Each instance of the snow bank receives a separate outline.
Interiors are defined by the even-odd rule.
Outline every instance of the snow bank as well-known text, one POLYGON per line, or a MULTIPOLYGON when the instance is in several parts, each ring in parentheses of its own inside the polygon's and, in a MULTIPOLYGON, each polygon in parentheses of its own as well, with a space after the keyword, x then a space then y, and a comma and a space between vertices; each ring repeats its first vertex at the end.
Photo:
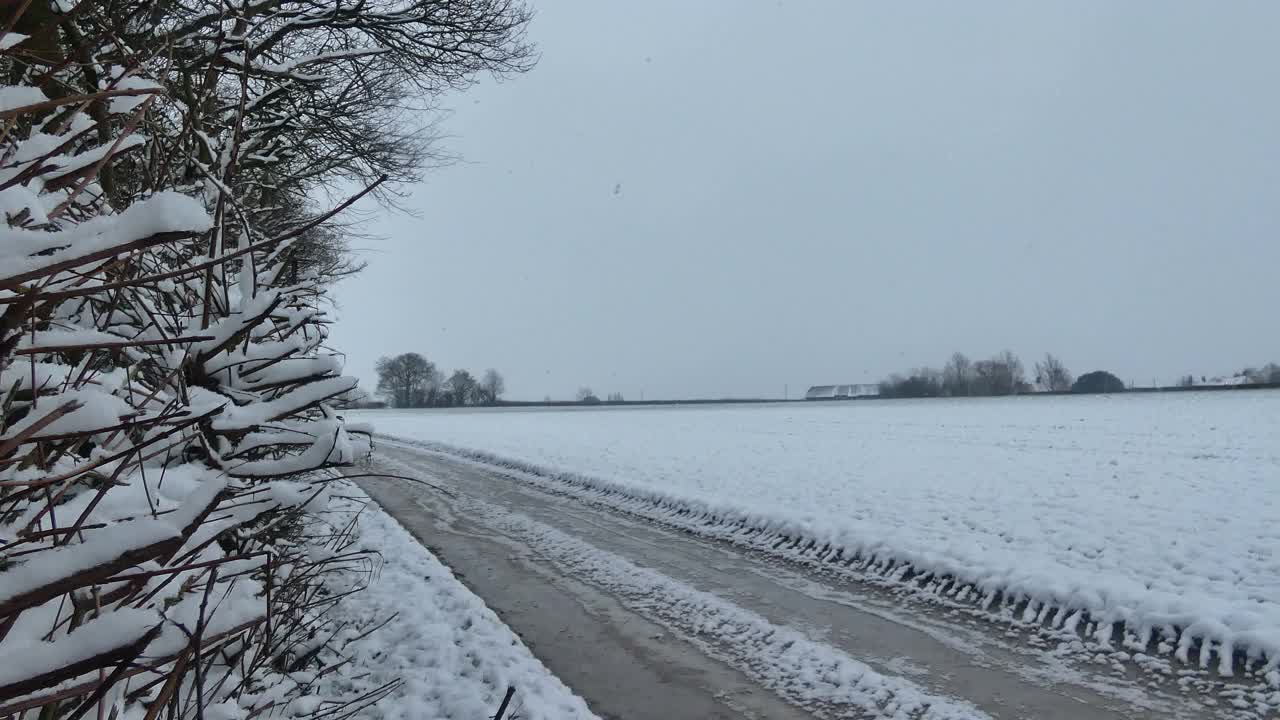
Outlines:
POLYGON ((336 678, 316 688, 320 695, 370 691, 398 678, 404 681, 392 696, 366 711, 367 717, 412 720, 423 718, 492 718, 509 686, 517 689, 508 716, 531 720, 568 720, 594 717, 584 702, 539 662, 517 636, 421 544, 359 489, 345 483, 331 504, 332 524, 341 528, 366 500, 370 505, 359 515, 359 540, 351 550, 367 549, 379 553, 383 564, 369 588, 329 611, 334 622, 346 628, 336 642, 358 637, 394 614, 396 618, 346 647, 361 673, 356 679, 336 678))
POLYGON ((1275 479, 1280 471, 1280 392, 1261 392, 922 402, 888 401, 845 404, 459 413, 352 411, 353 419, 368 420, 390 436, 442 444, 446 449, 531 472, 554 485, 702 532, 781 554, 811 556, 860 567, 985 607, 1011 609, 1024 620, 1079 631, 1101 645, 1116 642, 1231 672, 1247 666, 1264 673, 1280 664, 1280 528, 1274 522, 1280 501, 1275 479))

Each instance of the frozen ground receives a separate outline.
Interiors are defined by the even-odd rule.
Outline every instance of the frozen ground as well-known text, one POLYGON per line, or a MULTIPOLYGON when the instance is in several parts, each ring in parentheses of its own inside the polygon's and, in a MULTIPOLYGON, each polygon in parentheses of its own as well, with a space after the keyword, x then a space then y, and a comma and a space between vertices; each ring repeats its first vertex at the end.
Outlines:
POLYGON ((450 412, 377 411, 354 413, 384 434, 461 448, 585 487, 636 499, 713 524, 741 528, 839 551, 899 579, 941 578, 935 589, 958 599, 1010 608, 1028 620, 1082 632, 1092 641, 1121 643, 1140 660, 1147 655, 1171 655, 1224 672, 1248 671, 1270 686, 1280 686, 1280 527, 1274 520, 1280 513, 1280 392, 1254 392, 914 402, 864 401, 840 404, 450 412))

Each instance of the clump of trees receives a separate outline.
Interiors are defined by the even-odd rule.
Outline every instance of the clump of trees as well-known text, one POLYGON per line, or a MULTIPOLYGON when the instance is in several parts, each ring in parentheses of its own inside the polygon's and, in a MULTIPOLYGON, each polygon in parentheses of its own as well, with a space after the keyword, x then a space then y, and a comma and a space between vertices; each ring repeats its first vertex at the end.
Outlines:
MULTIPOLYGON (((954 353, 941 371, 927 367, 918 368, 905 375, 899 374, 891 375, 879 384, 880 396, 895 398, 986 396, 1008 395, 1033 391, 1033 386, 1026 380, 1024 367, 1018 356, 1011 351, 1006 350, 989 359, 974 362, 961 352, 954 353)), ((1063 365, 1049 354, 1044 362, 1037 364, 1037 370, 1042 365, 1053 367, 1057 378, 1063 375, 1070 377, 1063 365)))
POLYGON ((420 354, 410 352, 391 357, 384 356, 378 360, 375 368, 378 375, 377 391, 391 406, 399 408, 446 407, 496 405, 505 391, 505 382, 500 372, 490 368, 478 379, 465 369, 456 370, 446 377, 435 364, 420 354))
POLYGON ((577 391, 576 396, 577 401, 584 404, 599 404, 602 402, 590 387, 582 387, 577 391))
POLYGON ((1034 388, 1026 379, 1022 362, 1012 351, 1006 350, 992 358, 974 363, 972 390, 971 394, 980 395, 1000 396, 1031 392, 1034 388))
MULTIPOLYGON (((925 367, 917 368, 905 374, 892 374, 880 382, 879 389, 881 397, 900 398, 995 396, 1037 392, 1055 393, 1109 393, 1126 391, 1127 385, 1112 373, 1097 370, 1075 379, 1062 360, 1050 352, 1034 364, 1034 377, 1028 382, 1021 360, 1012 351, 1006 350, 989 359, 974 361, 959 351, 951 356, 941 370, 925 367)), ((1280 364, 1268 363, 1260 368, 1246 367, 1230 378, 1210 378, 1188 374, 1178 378, 1177 386, 1186 388, 1204 385, 1257 385, 1280 384, 1280 364)))
POLYGON ((914 398, 937 397, 943 394, 942 374, 931 368, 918 368, 905 375, 899 374, 892 374, 878 385, 881 397, 900 398, 914 398))

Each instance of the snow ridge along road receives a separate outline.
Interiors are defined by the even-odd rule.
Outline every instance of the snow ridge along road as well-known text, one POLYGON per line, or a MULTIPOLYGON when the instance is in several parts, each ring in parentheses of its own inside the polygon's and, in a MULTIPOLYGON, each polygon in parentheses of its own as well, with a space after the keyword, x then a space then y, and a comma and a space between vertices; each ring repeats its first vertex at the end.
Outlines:
POLYGON ((428 479, 453 493, 452 497, 397 480, 364 480, 366 490, 458 572, 525 640, 539 657, 603 716, 633 718, 755 717, 984 718, 1120 718, 1265 717, 1268 697, 1249 685, 1213 687, 1199 672, 1163 674, 1163 667, 1135 678, 1130 656, 1112 652, 1081 666, 1078 640, 1048 646, 1015 624, 995 626, 1016 637, 1002 638, 978 613, 859 582, 840 574, 777 562, 747 547, 702 539, 640 517, 564 482, 384 440, 375 455, 376 470, 428 479))

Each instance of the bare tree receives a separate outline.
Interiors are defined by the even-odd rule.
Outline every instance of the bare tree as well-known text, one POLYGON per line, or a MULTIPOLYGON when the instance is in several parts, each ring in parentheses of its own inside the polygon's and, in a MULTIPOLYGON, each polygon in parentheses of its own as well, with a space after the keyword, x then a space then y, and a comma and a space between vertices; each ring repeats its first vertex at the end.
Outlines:
POLYGON ((595 394, 593 390, 588 387, 580 387, 576 394, 576 398, 578 402, 589 403, 593 402, 598 403, 599 399, 595 394))
POLYGON ((952 396, 967 396, 971 394, 971 386, 973 379, 973 369, 972 364, 968 357, 960 352, 956 352, 949 359, 942 372, 942 386, 945 393, 952 396))
POLYGON ((1004 372, 1001 364, 993 360, 979 360, 973 364, 973 378, 970 384, 971 395, 979 396, 987 396, 1000 394, 997 389, 1001 384, 1001 378, 1004 372))
POLYGON ((1009 395, 1024 391, 1029 388, 1025 380, 1025 375, 1021 361, 1012 351, 1006 350, 989 360, 978 361, 973 368, 972 395, 1009 395))
POLYGON ((1026 382, 1025 371, 1022 362, 1015 353, 1006 349, 996 357, 1004 365, 1007 371, 1009 394, 1014 394, 1030 390, 1031 386, 1026 382))
POLYGON ((1051 392, 1066 392, 1070 390, 1073 382, 1072 376, 1061 360, 1049 352, 1043 359, 1035 364, 1036 383, 1041 389, 1051 392))
POLYGON ((418 353, 404 353, 394 357, 383 357, 378 360, 375 368, 378 376, 377 392, 385 398, 395 407, 419 407, 428 404, 429 388, 438 374, 435 365, 418 353))
POLYGON ((428 407, 434 407, 440 404, 440 398, 444 384, 444 378, 442 373, 433 364, 424 384, 422 405, 428 407))
POLYGON ((503 377, 493 368, 486 370, 482 379, 480 385, 484 392, 485 398, 484 402, 488 404, 496 404, 501 395, 505 392, 505 383, 503 377))
POLYGON ((475 402, 478 383, 472 375, 467 370, 455 370, 447 382, 452 398, 453 405, 459 406, 475 402))

